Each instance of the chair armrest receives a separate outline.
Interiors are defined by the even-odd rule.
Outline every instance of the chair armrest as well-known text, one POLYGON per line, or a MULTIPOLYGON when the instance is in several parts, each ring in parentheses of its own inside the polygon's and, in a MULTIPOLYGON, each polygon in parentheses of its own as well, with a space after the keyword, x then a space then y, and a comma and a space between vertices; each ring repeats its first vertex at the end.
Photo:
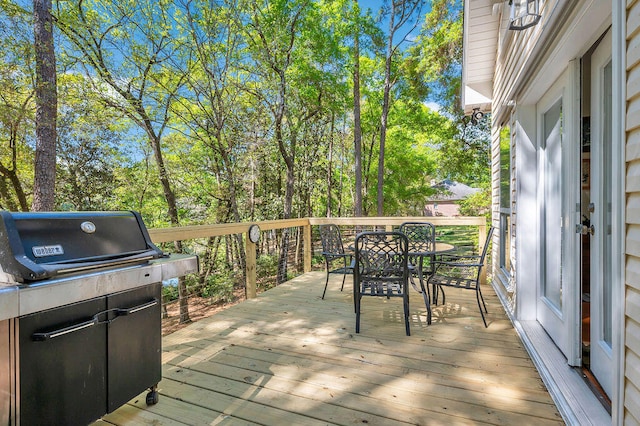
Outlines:
POLYGON ((449 262, 444 262, 438 261, 434 263, 434 274, 432 275, 446 276, 471 279, 477 276, 484 265, 480 263, 471 263, 449 262))
POLYGON ((439 266, 458 267, 480 267, 485 265, 481 263, 464 263, 456 262, 440 261, 436 261, 435 260, 434 265, 437 269, 439 266))
POLYGON ((343 254, 338 253, 326 252, 321 252, 322 257, 323 256, 326 256, 336 258, 348 257, 349 258, 353 257, 353 254, 347 253, 341 253, 343 254))
POLYGON ((465 255, 459 254, 458 254, 441 254, 436 261, 437 262, 443 261, 444 262, 448 262, 465 259, 478 259, 482 256, 474 254, 465 255))

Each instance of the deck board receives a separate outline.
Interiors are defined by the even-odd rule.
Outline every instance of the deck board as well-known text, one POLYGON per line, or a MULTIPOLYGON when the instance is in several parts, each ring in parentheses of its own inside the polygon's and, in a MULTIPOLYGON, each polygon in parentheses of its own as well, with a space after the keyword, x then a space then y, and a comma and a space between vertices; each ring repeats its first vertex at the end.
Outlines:
POLYGON ((324 272, 311 272, 268 291, 256 298, 231 307, 163 338, 163 379, 159 385, 160 403, 147 408, 143 394, 101 420, 95 425, 252 424, 272 425, 357 424, 380 425, 522 424, 551 425, 564 423, 491 287, 485 286, 489 328, 483 326, 473 291, 447 289, 447 305, 433 306, 433 325, 426 325, 426 311, 420 294, 411 293, 411 336, 405 336, 401 299, 363 298, 360 334, 355 334, 355 318, 350 284, 340 293, 341 277, 332 277, 324 301, 320 298, 324 284, 324 272))

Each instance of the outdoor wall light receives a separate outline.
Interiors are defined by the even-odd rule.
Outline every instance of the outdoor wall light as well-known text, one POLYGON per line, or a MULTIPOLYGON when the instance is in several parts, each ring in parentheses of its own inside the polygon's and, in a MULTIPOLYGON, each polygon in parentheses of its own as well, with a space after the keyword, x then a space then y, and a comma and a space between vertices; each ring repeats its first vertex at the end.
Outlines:
POLYGON ((480 108, 474 108, 472 113, 471 116, 471 122, 473 125, 477 125, 480 120, 484 117, 484 114, 481 110, 480 112, 480 108))
POLYGON ((536 25, 540 20, 541 16, 539 12, 540 5, 539 4, 540 0, 509 0, 510 10, 510 19, 509 30, 521 31, 536 25))

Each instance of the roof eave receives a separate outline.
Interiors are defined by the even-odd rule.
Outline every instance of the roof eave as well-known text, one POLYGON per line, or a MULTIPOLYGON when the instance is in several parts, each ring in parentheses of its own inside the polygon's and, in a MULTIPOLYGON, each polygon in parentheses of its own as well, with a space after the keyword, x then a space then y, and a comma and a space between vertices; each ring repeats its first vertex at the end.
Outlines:
POLYGON ((502 0, 465 0, 464 5, 463 38, 462 94, 461 92, 462 104, 466 115, 472 113, 474 109, 479 109, 483 112, 490 112, 492 103, 494 70, 497 52, 501 14, 501 7, 505 1, 502 0))

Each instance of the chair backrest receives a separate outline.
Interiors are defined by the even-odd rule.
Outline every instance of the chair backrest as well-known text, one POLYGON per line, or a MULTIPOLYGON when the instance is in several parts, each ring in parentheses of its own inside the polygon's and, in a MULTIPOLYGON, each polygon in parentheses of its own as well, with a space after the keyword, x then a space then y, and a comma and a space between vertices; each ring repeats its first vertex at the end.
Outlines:
POLYGON ((355 242, 355 276, 356 288, 359 294, 366 295, 402 296, 407 292, 408 272, 408 238, 400 232, 364 232, 357 235, 355 242))
POLYGON ((495 227, 492 226, 491 225, 487 234, 485 242, 482 250, 480 254, 480 257, 478 262, 481 266, 478 268, 477 279, 479 283, 480 281, 482 272, 482 268, 484 267, 486 255, 488 251, 489 246, 491 242, 493 232, 494 232, 495 227))
POLYGON ((342 241, 340 230, 337 225, 333 224, 328 224, 324 225, 319 225, 319 229, 321 238, 323 254, 326 255, 336 254, 341 255, 345 253, 344 248, 342 241))
POLYGON ((399 231, 407 236, 411 250, 411 251, 424 252, 432 251, 435 247, 436 236, 435 231, 435 227, 432 223, 424 222, 404 222, 399 226, 399 231))
POLYGON ((480 256, 480 263, 484 263, 485 258, 488 251, 488 249, 492 239, 492 235, 494 231, 495 227, 492 226, 491 225, 487 234, 483 249, 482 250, 480 256))

